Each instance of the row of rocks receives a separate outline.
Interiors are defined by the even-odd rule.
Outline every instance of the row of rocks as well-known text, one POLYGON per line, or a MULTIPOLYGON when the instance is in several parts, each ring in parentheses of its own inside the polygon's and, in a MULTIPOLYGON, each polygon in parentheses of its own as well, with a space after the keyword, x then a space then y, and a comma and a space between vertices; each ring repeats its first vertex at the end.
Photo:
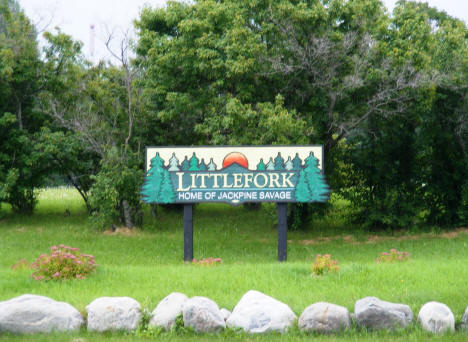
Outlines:
MULTIPOLYGON (((190 327, 196 332, 217 332, 226 328, 241 329, 248 333, 285 332, 297 321, 297 317, 288 305, 260 292, 251 290, 242 297, 231 313, 226 309, 220 309, 214 301, 205 297, 196 297, 190 298, 180 293, 172 293, 162 300, 153 311, 149 323, 150 327, 160 327, 169 331, 176 323, 176 318, 182 315, 184 327, 190 327)), ((86 322, 76 309, 67 303, 55 301, 47 297, 32 295, 24 295, 0 303, 0 332, 25 333, 45 333, 53 331, 76 331, 86 322)), ((140 304, 130 297, 102 297, 93 301, 86 307, 87 315, 87 330, 94 331, 136 330, 142 316, 140 304)), ((375 297, 367 297, 356 301, 353 317, 357 325, 370 330, 389 330, 405 328, 413 322, 413 313, 409 306, 383 301, 375 297)), ((298 319, 298 325, 301 330, 308 332, 331 333, 348 329, 351 324, 351 315, 345 307, 329 303, 320 302, 308 306, 298 319)), ((418 314, 418 321, 423 329, 435 333, 454 331, 455 316, 446 305, 438 302, 430 302, 423 305, 418 314)), ((468 327, 468 306, 462 318, 461 329, 468 327)))

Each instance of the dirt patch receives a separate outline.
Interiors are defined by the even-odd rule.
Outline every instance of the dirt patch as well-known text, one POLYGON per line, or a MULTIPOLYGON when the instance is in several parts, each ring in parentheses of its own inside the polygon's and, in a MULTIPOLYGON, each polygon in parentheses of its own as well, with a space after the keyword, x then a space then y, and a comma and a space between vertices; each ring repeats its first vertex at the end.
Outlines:
POLYGON ((350 239, 352 238, 351 235, 347 235, 345 236, 325 237, 321 237, 313 239, 301 240, 295 241, 299 244, 304 245, 314 245, 318 244, 325 243, 342 239, 346 241, 346 239, 350 239))
POLYGON ((126 227, 118 227, 114 229, 109 229, 103 232, 104 235, 115 236, 115 235, 124 236, 136 236, 141 235, 141 231, 135 228, 130 229, 126 227))
POLYGON ((332 237, 321 237, 313 239, 301 240, 288 240, 288 243, 295 243, 303 245, 314 245, 338 240, 342 240, 346 243, 357 245, 364 244, 373 244, 386 241, 395 241, 418 240, 424 238, 444 238, 451 239, 459 237, 461 235, 468 235, 468 228, 463 227, 452 231, 439 234, 431 233, 424 233, 416 235, 406 235, 392 236, 376 235, 372 234, 367 236, 364 240, 357 241, 355 237, 349 234, 332 237))

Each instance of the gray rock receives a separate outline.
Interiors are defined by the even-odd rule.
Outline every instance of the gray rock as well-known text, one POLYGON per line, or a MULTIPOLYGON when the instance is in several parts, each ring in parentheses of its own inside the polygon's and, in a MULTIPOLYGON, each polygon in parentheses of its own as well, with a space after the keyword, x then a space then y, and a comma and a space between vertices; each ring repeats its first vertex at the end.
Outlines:
POLYGON ((462 330, 467 330, 468 328, 468 305, 467 307, 462 318, 460 328, 462 330))
POLYGON ((87 315, 87 327, 89 331, 96 331, 100 332, 109 331, 130 330, 134 330, 136 329, 141 318, 141 308, 139 303, 133 299, 128 297, 102 297, 94 300, 86 307, 87 315))
POLYGON ((298 322, 300 330, 308 332, 331 333, 340 331, 349 328, 351 321, 349 311, 345 307, 323 302, 318 302, 307 307, 301 315, 298 322))
POLYGON ((205 297, 193 297, 185 302, 183 306, 183 316, 184 326, 193 328, 195 332, 216 332, 225 328, 226 326, 225 322, 220 312, 218 305, 213 301, 205 297))
POLYGON ((161 327, 168 331, 175 325, 177 317, 182 314, 182 310, 184 303, 189 299, 185 294, 174 292, 165 297, 155 308, 152 313, 152 317, 149 323, 149 326, 156 327, 161 327))
POLYGON ((281 332, 282 333, 287 331, 297 319, 297 317, 289 306, 277 300, 258 291, 250 290, 243 296, 234 309, 232 313, 226 322, 227 326, 234 328, 241 328, 245 331, 251 333, 263 333, 273 331, 281 332))
POLYGON ((6 301, 0 302, 0 332, 23 333, 47 333, 53 331, 57 331, 62 332, 79 330, 80 326, 84 323, 84 319, 76 309, 67 303, 59 302, 47 297, 27 294, 6 301))
POLYGON ((424 330, 434 333, 442 333, 455 330, 454 324, 455 320, 453 314, 448 306, 442 303, 436 302, 428 302, 422 306, 419 312, 418 316, 418 320, 424 330))
POLYGON ((412 322, 413 318, 413 313, 408 305, 392 303, 381 300, 375 297, 367 297, 357 301, 355 304, 355 317, 357 325, 369 329, 379 330, 382 329, 389 329, 393 330, 399 328, 404 328, 412 322))
POLYGON ((231 314, 232 313, 228 310, 224 308, 223 307, 220 311, 221 315, 225 321, 228 319, 231 314))

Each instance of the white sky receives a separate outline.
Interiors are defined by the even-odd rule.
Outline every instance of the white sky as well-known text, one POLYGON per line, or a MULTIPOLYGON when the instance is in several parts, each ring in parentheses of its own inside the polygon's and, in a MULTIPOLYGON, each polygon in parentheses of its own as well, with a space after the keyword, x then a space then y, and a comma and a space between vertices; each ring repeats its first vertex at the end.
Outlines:
MULTIPOLYGON (((163 7, 167 0, 18 0, 21 6, 36 25, 39 30, 46 28, 51 31, 56 25, 64 32, 70 35, 75 39, 84 42, 83 51, 88 58, 96 61, 102 58, 110 58, 103 42, 108 35, 108 31, 114 32, 117 42, 122 33, 129 30, 133 31, 133 20, 137 18, 142 8, 146 5, 153 7, 163 7), (90 27, 93 23, 95 27, 94 42, 94 57, 90 53, 90 27)), ((431 6, 445 11, 450 15, 462 19, 468 24, 468 0, 426 0, 431 6)), ((397 0, 383 0, 391 12, 397 0)))

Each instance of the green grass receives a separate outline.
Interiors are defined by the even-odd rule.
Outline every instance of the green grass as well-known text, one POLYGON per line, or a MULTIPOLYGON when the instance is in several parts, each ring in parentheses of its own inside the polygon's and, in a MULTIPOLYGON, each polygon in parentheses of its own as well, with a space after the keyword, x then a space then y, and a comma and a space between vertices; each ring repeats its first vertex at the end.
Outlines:
MULTIPOLYGON (((70 303, 84 314, 86 305, 99 296, 130 296, 140 302, 145 309, 152 311, 160 300, 173 291, 183 292, 190 296, 207 296, 231 311, 245 291, 256 289, 287 303, 298 316, 310 304, 320 301, 327 301, 345 306, 353 313, 355 300, 368 296, 376 296, 384 300, 409 304, 416 316, 422 304, 434 300, 449 305, 459 322, 468 303, 466 284, 468 277, 468 235, 462 232, 449 236, 425 234, 414 238, 383 235, 376 237, 363 233, 355 234, 336 219, 328 233, 326 221, 315 222, 307 232, 288 232, 288 260, 285 264, 276 262, 277 237, 271 208, 254 211, 226 205, 198 205, 194 214, 194 258, 221 257, 224 263, 214 267, 204 267, 183 263, 183 239, 182 214, 174 211, 159 210, 158 217, 154 219, 147 215, 143 229, 130 236, 106 235, 91 228, 84 207, 78 194, 71 189, 49 189, 40 193, 38 208, 33 216, 27 217, 12 214, 6 206, 0 214, 0 302, 25 293, 39 294, 70 303), (31 270, 12 270, 11 266, 21 259, 33 260, 52 246, 61 243, 78 247, 85 253, 94 254, 99 266, 94 274, 87 280, 58 282, 37 282, 30 278, 31 270), (340 272, 320 277, 312 276, 310 268, 317 253, 329 253, 339 261, 340 272), (411 252, 411 260, 405 263, 379 264, 375 261, 379 253, 391 248, 411 252), (64 215, 67 209, 72 215, 64 215)), ((460 332, 442 337, 430 336, 414 326, 404 332, 365 332, 355 329, 337 336, 313 337, 317 341, 351 340, 422 341, 427 339, 460 341, 468 339, 468 334, 460 332)), ((285 336, 277 335, 256 336, 238 335, 229 331, 216 336, 181 333, 159 335, 159 340, 183 341, 190 337, 200 340, 267 340, 276 341, 307 340, 311 337, 294 330, 285 336)), ((91 340, 125 340, 130 337, 122 334, 90 334, 83 332, 75 336, 91 340)), ((50 335, 21 336, 3 335, 6 340, 52 340, 50 335)), ((53 340, 70 341, 71 335, 54 335, 53 340)))

